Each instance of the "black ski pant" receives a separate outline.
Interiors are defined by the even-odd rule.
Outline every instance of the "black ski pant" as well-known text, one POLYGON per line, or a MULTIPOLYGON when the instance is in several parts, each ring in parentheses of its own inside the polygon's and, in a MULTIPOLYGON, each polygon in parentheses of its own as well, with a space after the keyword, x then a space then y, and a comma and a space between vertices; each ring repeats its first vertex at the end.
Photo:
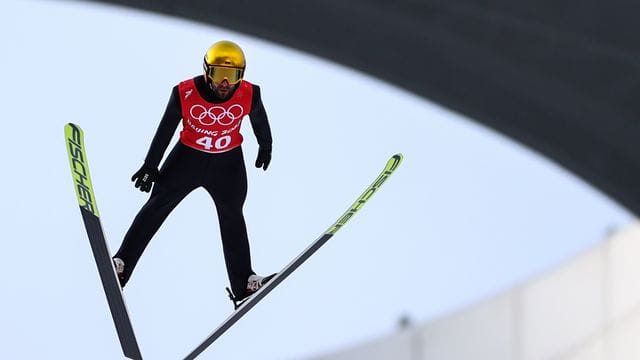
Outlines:
MULTIPOLYGON (((247 192, 247 176, 241 146, 224 153, 208 154, 188 147, 178 142, 165 161, 148 200, 138 213, 125 236, 120 248, 114 256, 122 259, 125 264, 124 278, 121 282, 123 287, 129 279, 143 251, 169 214, 188 194, 197 188, 202 187, 211 195, 217 211, 225 261, 229 279, 234 294, 240 295, 245 292, 248 277, 254 273, 251 267, 250 252, 246 227, 243 212, 243 207, 247 192)), ((199 225, 199 229, 207 227, 199 225)))

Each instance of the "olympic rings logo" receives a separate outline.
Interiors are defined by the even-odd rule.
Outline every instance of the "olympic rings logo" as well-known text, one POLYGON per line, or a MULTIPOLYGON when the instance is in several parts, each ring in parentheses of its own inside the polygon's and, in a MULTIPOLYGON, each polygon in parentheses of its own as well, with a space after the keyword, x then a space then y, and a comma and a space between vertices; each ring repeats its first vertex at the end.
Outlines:
POLYGON ((239 119, 244 115, 244 110, 242 106, 238 104, 231 105, 228 109, 221 106, 213 106, 209 108, 199 104, 191 106, 190 114, 193 119, 198 120, 203 125, 207 126, 215 124, 217 122, 223 126, 231 125, 234 121, 239 119))

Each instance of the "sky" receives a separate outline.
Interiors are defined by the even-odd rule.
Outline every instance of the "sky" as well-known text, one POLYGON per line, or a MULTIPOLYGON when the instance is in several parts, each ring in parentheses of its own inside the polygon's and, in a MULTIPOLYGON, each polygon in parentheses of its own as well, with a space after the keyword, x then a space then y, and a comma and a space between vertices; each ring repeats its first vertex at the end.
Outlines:
MULTIPOLYGON (((327 229, 377 175, 390 155, 400 152, 406 157, 400 168, 348 225, 205 352, 199 358, 307 359, 395 332, 400 317, 407 316, 416 324, 439 318, 549 271, 601 241, 609 232, 633 222, 633 215, 585 182, 531 150, 448 109, 359 72, 295 50, 224 29, 118 7, 75 1, 5 0, 0 4, 1 77, 5 135, 0 143, 4 175, 0 178, 3 257, 0 266, 4 286, 0 300, 0 359, 116 359, 122 355, 77 206, 63 138, 63 126, 69 121, 83 126, 95 191, 107 240, 113 253, 148 195, 137 191, 129 180, 142 163, 174 84, 200 73, 203 54, 212 42, 227 38, 243 46, 247 60, 246 79, 261 86, 274 138, 273 160, 267 172, 252 167, 258 149, 248 121, 243 124, 249 189, 245 210, 255 271, 264 274, 280 270, 327 229)), ((148 359, 183 358, 229 315, 233 308, 224 291, 227 282, 214 207, 206 192, 200 188, 179 204, 149 245, 124 293, 143 356, 148 359)))

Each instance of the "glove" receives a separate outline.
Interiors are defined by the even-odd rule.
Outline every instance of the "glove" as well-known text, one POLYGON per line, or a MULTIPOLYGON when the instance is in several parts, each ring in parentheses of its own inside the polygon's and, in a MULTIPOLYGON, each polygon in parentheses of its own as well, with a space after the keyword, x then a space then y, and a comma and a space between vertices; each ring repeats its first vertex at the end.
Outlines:
POLYGON ((261 168, 261 167, 266 171, 270 163, 271 159, 271 148, 269 147, 261 147, 263 146, 259 147, 257 158, 255 164, 256 168, 261 168))
POLYGON ((147 165, 144 165, 132 176, 131 181, 135 181, 135 187, 140 189, 140 191, 146 192, 150 191, 153 184, 156 180, 158 176, 159 172, 156 168, 147 165))

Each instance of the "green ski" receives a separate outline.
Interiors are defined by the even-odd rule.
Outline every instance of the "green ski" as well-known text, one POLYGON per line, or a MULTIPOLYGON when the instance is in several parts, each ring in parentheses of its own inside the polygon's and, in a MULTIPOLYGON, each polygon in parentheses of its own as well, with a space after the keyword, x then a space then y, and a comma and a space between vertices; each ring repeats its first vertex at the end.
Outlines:
POLYGON ((82 217, 90 243, 103 287, 124 355, 131 359, 142 359, 141 355, 122 294, 122 290, 118 281, 104 234, 101 223, 91 180, 84 142, 84 135, 82 129, 77 125, 69 123, 65 127, 65 138, 73 181, 82 217))
POLYGON ((401 163, 403 158, 402 154, 396 154, 388 160, 383 170, 371 185, 367 187, 363 194, 339 217, 337 221, 333 224, 317 239, 295 259, 285 267, 248 299, 238 305, 234 303, 236 310, 197 347, 188 355, 186 356, 185 360, 189 360, 194 359, 224 333, 270 292, 290 275, 301 265, 308 259, 321 247, 355 215, 392 174, 401 163))

